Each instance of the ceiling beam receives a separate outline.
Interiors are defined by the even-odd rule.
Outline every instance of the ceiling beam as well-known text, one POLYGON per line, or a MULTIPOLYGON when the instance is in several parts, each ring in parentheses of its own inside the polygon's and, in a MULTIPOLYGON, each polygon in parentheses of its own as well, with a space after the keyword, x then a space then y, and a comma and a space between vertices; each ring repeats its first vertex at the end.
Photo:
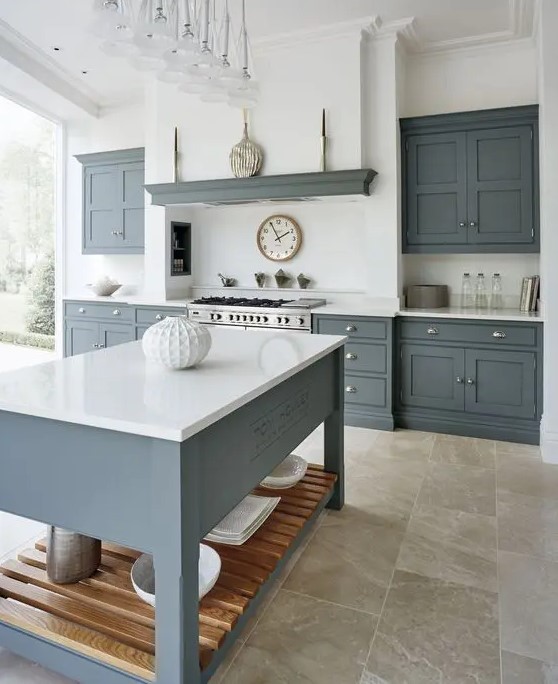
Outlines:
POLYGON ((72 76, 63 69, 47 55, 16 31, 8 24, 0 20, 0 57, 6 60, 19 69, 38 81, 82 110, 95 117, 100 115, 100 105, 89 95, 72 83, 72 76))

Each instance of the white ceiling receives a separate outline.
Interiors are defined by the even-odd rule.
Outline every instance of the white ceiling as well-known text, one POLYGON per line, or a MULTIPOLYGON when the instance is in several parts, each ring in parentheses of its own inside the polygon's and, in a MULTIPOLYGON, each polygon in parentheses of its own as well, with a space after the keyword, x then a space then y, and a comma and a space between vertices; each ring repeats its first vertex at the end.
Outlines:
MULTIPOLYGON (((248 20, 252 41, 262 49, 274 36, 315 30, 322 26, 377 16, 384 24, 399 20, 415 18, 415 49, 436 50, 523 37, 532 35, 535 0, 247 0, 248 20)), ((144 76, 121 61, 103 55, 98 48, 98 40, 87 31, 91 21, 92 0, 18 0, 18 2, 0 2, 0 57, 12 62, 28 73, 33 73, 33 60, 41 67, 35 77, 45 81, 45 69, 51 72, 51 86, 67 97, 74 92, 74 104, 93 113, 97 107, 116 104, 134 97, 141 91, 144 76), (60 48, 59 52, 52 51, 55 46, 60 48)), ((239 6, 240 0, 230 0, 232 6, 239 6)))

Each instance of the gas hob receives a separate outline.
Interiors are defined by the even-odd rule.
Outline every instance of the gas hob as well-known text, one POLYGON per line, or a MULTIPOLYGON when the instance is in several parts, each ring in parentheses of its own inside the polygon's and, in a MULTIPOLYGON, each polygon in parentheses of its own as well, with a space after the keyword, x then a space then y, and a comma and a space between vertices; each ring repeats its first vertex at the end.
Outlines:
POLYGON ((294 300, 228 297, 205 297, 194 301, 188 306, 188 317, 199 322, 216 325, 225 325, 246 328, 264 328, 298 330, 305 332, 311 332, 311 317, 310 308, 324 304, 325 300, 294 300))

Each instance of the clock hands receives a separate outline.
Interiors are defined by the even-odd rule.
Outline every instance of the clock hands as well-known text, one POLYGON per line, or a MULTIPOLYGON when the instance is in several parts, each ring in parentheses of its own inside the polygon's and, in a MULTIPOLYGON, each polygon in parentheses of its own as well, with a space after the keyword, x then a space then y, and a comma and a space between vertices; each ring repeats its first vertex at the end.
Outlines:
POLYGON ((276 230, 271 220, 270 222, 269 222, 276 237, 276 241, 279 241, 280 243, 280 239, 276 230))
POLYGON ((289 235, 290 231, 287 231, 287 232, 283 234, 277 238, 280 242, 282 238, 288 235, 289 235))

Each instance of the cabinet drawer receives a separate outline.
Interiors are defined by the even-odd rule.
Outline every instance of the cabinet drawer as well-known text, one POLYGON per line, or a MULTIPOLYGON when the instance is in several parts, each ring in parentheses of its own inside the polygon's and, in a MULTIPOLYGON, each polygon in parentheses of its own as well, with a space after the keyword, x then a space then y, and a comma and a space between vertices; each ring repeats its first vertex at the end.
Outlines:
POLYGON ((385 408, 387 403, 388 390, 387 383, 387 378, 378 377, 378 378, 364 376, 350 373, 345 373, 345 401, 347 405, 360 405, 379 408, 385 408))
POLYGON ((350 341, 345 344, 345 370, 347 374, 356 371, 387 374, 388 352, 386 344, 364 343, 359 343, 350 341))
POLYGON ((431 342, 448 342, 499 345, 511 345, 533 347, 537 346, 537 325, 523 325, 496 321, 488 323, 466 323, 425 318, 420 320, 402 320, 400 324, 400 333, 401 339, 424 340, 431 342))
POLYGON ((154 324, 170 316, 183 316, 187 314, 187 307, 174 309, 162 307, 160 308, 140 308, 136 309, 136 323, 140 325, 149 325, 154 324))
POLYGON ((318 320, 318 333, 323 334, 342 335, 347 336, 351 339, 368 338, 386 340, 388 336, 388 326, 386 321, 370 319, 356 316, 352 318, 320 317, 318 320))
POLYGON ((64 314, 68 318, 92 318, 101 319, 106 321, 110 320, 119 321, 133 322, 134 316, 134 310, 126 305, 115 302, 106 304, 83 301, 84 302, 65 302, 64 314))

